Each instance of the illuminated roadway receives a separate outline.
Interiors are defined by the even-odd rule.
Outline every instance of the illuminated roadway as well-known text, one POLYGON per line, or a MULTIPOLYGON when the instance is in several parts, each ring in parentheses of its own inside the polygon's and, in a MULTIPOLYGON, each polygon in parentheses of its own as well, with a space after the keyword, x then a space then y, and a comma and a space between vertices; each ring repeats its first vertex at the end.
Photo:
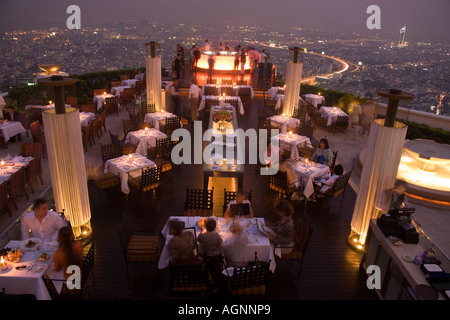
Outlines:
MULTIPOLYGON (((306 53, 311 54, 322 57, 331 59, 340 63, 342 67, 340 70, 325 74, 321 74, 304 78, 300 81, 303 83, 308 83, 315 82, 315 80, 316 76, 327 77, 331 77, 335 73, 354 72, 358 70, 359 66, 353 63, 346 61, 343 60, 339 58, 326 55, 325 54, 317 53, 311 51, 307 51, 306 53)), ((275 46, 263 43, 264 42, 260 42, 254 43, 256 42, 251 41, 251 43, 256 44, 267 47, 279 49, 287 49, 287 48, 279 46, 275 46)))

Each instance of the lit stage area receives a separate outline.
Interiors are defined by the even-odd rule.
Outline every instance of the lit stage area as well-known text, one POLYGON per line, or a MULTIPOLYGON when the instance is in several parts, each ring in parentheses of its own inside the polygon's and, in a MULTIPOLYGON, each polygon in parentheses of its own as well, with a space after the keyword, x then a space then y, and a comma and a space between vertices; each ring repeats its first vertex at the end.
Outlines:
MULTIPOLYGON (((430 140, 420 139, 406 141, 402 153, 402 155, 398 170, 397 179, 407 182, 407 193, 416 197, 440 202, 450 203, 450 145, 440 144, 430 140)), ((365 156, 365 149, 360 155, 360 164, 363 165, 365 156)))
MULTIPOLYGON (((230 73, 241 74, 241 64, 239 63, 238 69, 235 70, 234 65, 236 52, 226 51, 222 51, 214 52, 210 51, 206 51, 201 54, 199 61, 198 59, 197 67, 198 71, 203 71, 201 70, 207 71, 209 68, 208 60, 211 55, 215 62, 213 68, 214 72, 226 73, 230 73)), ((246 62, 244 66, 244 73, 250 73, 250 60, 248 56, 246 62)))
MULTIPOLYGON (((213 75, 211 84, 222 85, 236 85, 240 83, 240 81, 244 81, 246 84, 250 84, 252 79, 250 74, 246 74, 242 75, 238 74, 229 74, 219 73, 213 72, 213 75)), ((195 76, 198 86, 203 86, 204 84, 208 84, 208 72, 197 72, 195 76)))

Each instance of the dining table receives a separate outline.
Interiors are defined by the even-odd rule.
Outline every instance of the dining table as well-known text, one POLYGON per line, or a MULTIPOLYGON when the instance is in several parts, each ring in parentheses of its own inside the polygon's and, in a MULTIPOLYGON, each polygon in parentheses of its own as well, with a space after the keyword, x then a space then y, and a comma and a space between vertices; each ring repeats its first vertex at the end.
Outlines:
POLYGON ((154 128, 158 130, 159 130, 160 119, 161 121, 162 119, 165 124, 165 119, 168 118, 172 118, 176 117, 176 115, 171 113, 164 110, 159 111, 150 113, 147 113, 144 118, 144 122, 150 124, 154 128))
MULTIPOLYGON (((54 109, 55 107, 54 103, 46 105, 27 105, 25 106, 25 110, 32 109, 30 108, 38 109, 42 109, 43 111, 45 110, 54 109)), ((69 104, 65 104, 66 109, 67 108, 71 108, 72 106, 69 104)))
POLYGON ((146 128, 148 129, 143 129, 135 131, 132 131, 127 134, 125 142, 137 145, 136 151, 135 152, 145 157, 147 156, 148 147, 156 147, 156 139, 167 138, 167 135, 154 128, 146 128))
MULTIPOLYGON (((270 262, 270 271, 275 272, 276 265, 273 246, 268 237, 259 231, 256 220, 265 223, 263 218, 247 218, 233 219, 219 218, 213 216, 211 218, 216 220, 216 229, 223 241, 222 248, 224 257, 231 257, 232 243, 232 234, 229 228, 234 224, 239 223, 243 229, 242 235, 247 241, 243 255, 244 261, 251 262, 255 261, 255 251, 259 261, 270 262)), ((182 216, 171 216, 167 221, 160 234, 165 238, 165 243, 158 262, 158 268, 161 269, 168 267, 171 261, 171 256, 168 244, 173 237, 169 232, 170 221, 183 221, 185 228, 195 228, 197 238, 200 233, 205 232, 204 227, 201 227, 197 224, 205 217, 196 216, 192 217, 182 216)), ((275 254, 280 255, 279 250, 275 250, 275 254)), ((200 244, 199 246, 199 252, 202 252, 200 244)))
POLYGON ((237 106, 240 114, 243 115, 245 113, 241 98, 238 96, 214 96, 209 95, 205 96, 202 96, 202 98, 198 108, 198 112, 203 110, 204 109, 205 109, 206 104, 206 100, 209 99, 218 100, 219 106, 223 106, 227 103, 230 103, 230 101, 235 100, 237 101, 237 106))
POLYGON ((0 130, 5 142, 7 142, 10 138, 15 136, 19 134, 26 133, 26 130, 20 122, 16 121, 8 121, 4 120, 0 127, 0 130))
POLYGON ((272 141, 278 139, 278 144, 282 150, 290 150, 290 158, 299 158, 298 147, 308 147, 313 148, 310 140, 308 137, 299 135, 291 132, 288 133, 281 133, 272 137, 272 141))
POLYGON ((123 155, 123 156, 107 160, 105 164, 104 174, 109 172, 115 175, 119 176, 121 183, 121 191, 126 194, 130 194, 130 188, 128 182, 128 177, 129 175, 135 178, 139 177, 141 174, 141 169, 152 167, 156 167, 156 164, 152 161, 141 155, 137 153, 133 153, 130 160, 129 155, 123 155))
POLYGON ((20 155, 12 156, 8 155, 5 157, 1 158, 0 171, 0 183, 4 182, 5 180, 9 180, 13 174, 20 170, 21 168, 26 167, 28 166, 30 161, 34 159, 33 157, 28 157, 18 156, 20 155))
POLYGON ((286 164, 289 168, 293 177, 295 183, 298 188, 300 185, 300 180, 302 181, 303 189, 303 195, 308 199, 314 192, 314 187, 313 182, 315 178, 328 177, 330 173, 329 167, 323 164, 317 163, 301 157, 296 159, 290 159, 286 160, 286 164))
POLYGON ((318 104, 322 104, 326 101, 325 100, 324 96, 320 95, 312 94, 306 94, 305 97, 305 101, 312 104, 313 106, 317 108, 318 106, 318 104))
POLYGON ((12 252, 16 249, 21 250, 23 254, 18 262, 11 262, 6 259, 7 265, 6 270, 0 270, 0 287, 5 289, 5 294, 34 294, 37 300, 52 300, 51 296, 47 288, 43 278, 45 276, 53 280, 53 285, 59 294, 62 289, 64 278, 64 270, 55 271, 53 265, 53 255, 59 245, 57 241, 49 241, 36 238, 21 240, 12 240, 8 242, 5 248, 12 252), (24 245, 31 240, 37 244, 32 248, 28 248, 24 245))
POLYGON ((133 88, 135 87, 137 81, 140 81, 137 79, 129 79, 125 80, 122 80, 121 85, 122 86, 127 86, 133 88))
POLYGON ((286 87, 282 87, 276 86, 277 87, 272 87, 267 90, 266 93, 267 94, 269 95, 271 100, 276 100, 278 95, 280 94, 284 96, 285 88, 286 87))
POLYGON ((235 95, 238 96, 240 91, 240 89, 249 89, 250 91, 250 96, 252 100, 254 98, 254 94, 252 86, 248 85, 227 85, 221 84, 217 85, 213 84, 204 84, 202 87, 201 96, 205 95, 206 88, 209 87, 213 87, 217 88, 217 94, 221 96, 222 94, 223 88, 232 88, 232 91, 233 89, 235 95))
POLYGON ((86 127, 91 121, 95 119, 95 114, 91 112, 80 112, 79 114, 81 127, 86 127))
POLYGON ((348 117, 348 114, 347 114, 339 108, 336 107, 322 106, 319 110, 323 118, 327 119, 327 126, 329 126, 337 120, 338 116, 348 117))
POLYGON ((276 124, 281 125, 281 133, 286 133, 288 130, 293 129, 300 125, 300 120, 296 118, 285 115, 276 115, 271 117, 267 119, 276 124))
POLYGON ((122 97, 122 96, 124 89, 131 88, 131 86, 114 86, 116 87, 111 87, 111 94, 119 98, 122 97))
POLYGON ((106 94, 98 95, 94 95, 93 100, 94 103, 97 103, 97 110, 101 110, 102 107, 106 100, 106 98, 110 98, 115 97, 115 95, 107 93, 106 94))

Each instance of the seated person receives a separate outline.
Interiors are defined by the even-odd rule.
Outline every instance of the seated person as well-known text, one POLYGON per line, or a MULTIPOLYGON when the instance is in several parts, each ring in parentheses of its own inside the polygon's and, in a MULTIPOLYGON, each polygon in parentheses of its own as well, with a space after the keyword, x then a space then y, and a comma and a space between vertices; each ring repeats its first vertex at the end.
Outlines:
POLYGON ((187 231, 183 231, 185 225, 180 221, 171 221, 171 228, 173 228, 173 237, 169 243, 169 250, 171 254, 172 258, 172 263, 177 264, 197 264, 202 262, 199 258, 194 255, 195 241, 193 234, 187 231))
POLYGON ((83 247, 80 241, 75 241, 73 232, 71 226, 65 226, 59 230, 58 235, 58 240, 59 246, 53 256, 54 266, 54 271, 64 270, 64 275, 66 279, 72 274, 66 272, 68 266, 73 265, 78 265, 81 269, 82 259, 82 255, 83 247))
POLYGON ((409 207, 409 203, 405 193, 406 191, 406 182, 397 179, 393 188, 389 189, 383 191, 378 202, 377 207, 379 209, 384 213, 386 213, 392 209, 407 208, 409 207))
POLYGON ((233 266, 240 267, 248 265, 245 257, 246 248, 248 241, 245 237, 242 236, 242 227, 238 224, 230 226, 230 231, 232 235, 228 241, 228 242, 231 247, 230 254, 227 258, 228 266, 233 266))
POLYGON ((331 150, 329 148, 328 140, 326 139, 321 139, 319 142, 319 146, 315 151, 310 159, 321 164, 325 164, 325 165, 329 166, 332 164, 333 158, 333 154, 331 150))
POLYGON ((47 200, 40 198, 34 201, 33 206, 34 210, 27 213, 21 218, 21 235, 23 240, 33 237, 55 241, 58 237, 58 233, 61 228, 67 226, 67 222, 61 218, 57 212, 49 211, 47 200))
POLYGON ((245 198, 247 198, 247 194, 245 190, 241 189, 239 189, 236 194, 236 199, 232 200, 228 203, 227 208, 224 214, 224 218, 230 218, 234 216, 239 214, 232 206, 237 204, 240 205, 244 204, 248 204, 249 209, 249 213, 248 214, 243 216, 245 218, 252 218, 253 216, 253 212, 250 201, 245 198))
POLYGON ((294 242, 294 236, 295 230, 294 223, 292 218, 294 211, 293 206, 287 200, 282 200, 276 205, 275 210, 275 215, 272 215, 272 218, 266 219, 265 220, 266 225, 274 231, 267 235, 269 238, 276 246, 281 247, 281 253, 288 253, 293 250, 294 242))
POLYGON ((328 177, 328 179, 323 178, 317 178, 314 182, 315 193, 313 194, 313 198, 317 197, 320 198, 324 197, 324 193, 333 188, 338 178, 341 177, 344 172, 344 169, 342 165, 338 164, 339 165, 336 165, 332 176, 328 177))

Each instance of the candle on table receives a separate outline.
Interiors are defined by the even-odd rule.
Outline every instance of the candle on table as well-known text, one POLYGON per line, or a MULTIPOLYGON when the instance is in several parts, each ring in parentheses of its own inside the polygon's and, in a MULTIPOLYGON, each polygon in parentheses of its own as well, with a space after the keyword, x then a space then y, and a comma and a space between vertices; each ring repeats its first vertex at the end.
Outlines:
POLYGON ((0 259, 0 268, 1 270, 5 270, 7 267, 7 263, 3 256, 1 256, 0 259))
POLYGON ((129 154, 128 157, 128 159, 131 163, 132 161, 132 154, 129 154))
POLYGON ((52 105, 52 101, 50 99, 49 104, 50 105, 52 105))

